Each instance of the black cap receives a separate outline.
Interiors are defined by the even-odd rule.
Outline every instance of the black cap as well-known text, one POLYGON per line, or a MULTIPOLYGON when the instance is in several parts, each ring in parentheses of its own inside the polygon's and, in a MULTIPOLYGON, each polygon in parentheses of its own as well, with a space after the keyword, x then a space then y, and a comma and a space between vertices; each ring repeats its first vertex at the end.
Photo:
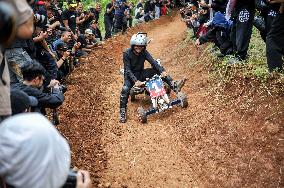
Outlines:
POLYGON ((12 114, 13 115, 25 112, 25 110, 32 106, 33 107, 37 106, 38 104, 38 102, 36 98, 31 96, 29 96, 24 92, 23 91, 14 89, 15 90, 11 90, 10 95, 11 102, 12 114))

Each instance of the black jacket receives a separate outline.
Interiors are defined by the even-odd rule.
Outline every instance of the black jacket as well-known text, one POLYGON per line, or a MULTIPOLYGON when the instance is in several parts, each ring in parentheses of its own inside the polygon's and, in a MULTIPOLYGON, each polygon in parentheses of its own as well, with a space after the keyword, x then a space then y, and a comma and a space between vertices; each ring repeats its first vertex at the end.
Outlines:
POLYGON ((134 82, 135 82, 140 79, 141 79, 141 75, 144 69, 144 63, 146 59, 151 65, 154 69, 161 73, 164 71, 164 68, 159 65, 153 58, 147 50, 138 55, 135 55, 132 50, 131 48, 130 48, 123 52, 124 71, 125 76, 132 80, 134 82))
POLYGON ((34 96, 38 101, 38 105, 35 109, 37 112, 44 108, 56 108, 60 106, 63 102, 64 100, 64 96, 62 92, 58 89, 53 89, 53 93, 44 93, 40 90, 36 88, 31 86, 25 85, 22 83, 18 83, 13 85, 12 84, 12 88, 21 90, 28 94, 30 96, 34 96))

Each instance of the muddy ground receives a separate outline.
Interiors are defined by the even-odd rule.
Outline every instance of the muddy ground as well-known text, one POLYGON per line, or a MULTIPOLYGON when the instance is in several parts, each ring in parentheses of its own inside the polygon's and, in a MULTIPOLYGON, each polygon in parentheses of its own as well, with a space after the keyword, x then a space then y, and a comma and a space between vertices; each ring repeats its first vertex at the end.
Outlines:
POLYGON ((186 25, 181 22, 179 14, 174 14, 155 21, 138 26, 129 30, 126 35, 116 37, 106 42, 102 48, 96 50, 74 71, 70 77, 65 103, 60 110, 61 123, 58 127, 61 132, 69 141, 72 151, 72 166, 89 170, 95 187, 269 187, 273 188, 284 187, 284 133, 283 129, 284 115, 283 93, 268 93, 254 81, 245 79, 238 79, 230 84, 221 85, 213 81, 209 76, 211 62, 206 54, 202 49, 198 49, 190 42, 185 42, 186 36, 186 25), (153 39, 148 48, 155 58, 160 58, 168 73, 175 79, 188 78, 183 92, 188 94, 189 107, 185 109, 177 107, 163 113, 154 115, 148 119, 148 123, 143 125, 138 122, 136 114, 137 107, 141 105, 145 107, 150 106, 146 97, 142 96, 134 103, 129 102, 128 115, 128 121, 125 125, 118 123, 119 98, 123 80, 118 70, 122 67, 122 51, 128 47, 130 36, 138 31, 145 31, 153 39))

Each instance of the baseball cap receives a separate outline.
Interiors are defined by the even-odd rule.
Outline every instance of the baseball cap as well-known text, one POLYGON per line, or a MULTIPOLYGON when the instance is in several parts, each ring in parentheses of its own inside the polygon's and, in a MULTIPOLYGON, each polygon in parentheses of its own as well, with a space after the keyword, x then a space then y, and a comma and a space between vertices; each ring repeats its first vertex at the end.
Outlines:
POLYGON ((91 29, 86 29, 85 32, 85 34, 93 35, 93 33, 91 29))
POLYGON ((37 5, 44 5, 46 3, 43 1, 39 1, 38 0, 37 5))
POLYGON ((35 97, 31 96, 29 96, 24 92, 20 90, 16 89, 12 89, 10 93, 11 104, 12 112, 13 115, 17 114, 22 113, 27 109, 30 107, 34 107, 38 105, 38 101, 35 97))

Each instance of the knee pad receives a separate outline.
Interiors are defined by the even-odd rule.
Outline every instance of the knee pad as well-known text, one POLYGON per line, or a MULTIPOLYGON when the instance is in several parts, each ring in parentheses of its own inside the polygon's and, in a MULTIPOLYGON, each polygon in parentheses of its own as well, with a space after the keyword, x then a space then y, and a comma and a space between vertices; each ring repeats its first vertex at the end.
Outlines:
POLYGON ((122 89, 121 94, 128 94, 129 93, 131 88, 130 88, 127 86, 123 86, 122 89))

